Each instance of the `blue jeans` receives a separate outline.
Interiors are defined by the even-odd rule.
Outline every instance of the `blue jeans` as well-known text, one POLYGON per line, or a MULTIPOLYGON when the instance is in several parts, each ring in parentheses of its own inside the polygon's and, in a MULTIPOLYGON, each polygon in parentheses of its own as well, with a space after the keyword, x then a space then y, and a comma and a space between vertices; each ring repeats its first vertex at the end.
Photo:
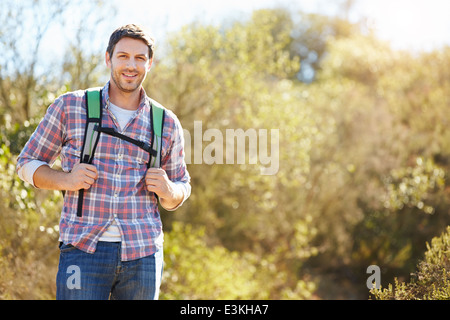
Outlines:
POLYGON ((56 300, 129 300, 133 299, 146 300, 158 299, 163 267, 163 249, 158 250, 155 254, 140 259, 129 261, 121 261, 121 242, 98 242, 96 251, 92 254, 84 252, 70 245, 62 244, 60 248, 60 258, 56 282, 57 286, 56 300))

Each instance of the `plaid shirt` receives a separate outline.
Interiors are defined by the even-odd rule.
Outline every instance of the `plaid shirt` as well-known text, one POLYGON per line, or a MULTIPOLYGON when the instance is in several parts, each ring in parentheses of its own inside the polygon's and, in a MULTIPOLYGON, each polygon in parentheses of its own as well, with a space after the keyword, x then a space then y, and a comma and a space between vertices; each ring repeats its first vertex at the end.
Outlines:
MULTIPOLYGON (((98 180, 84 193, 83 212, 82 218, 77 216, 78 192, 66 191, 60 222, 60 238, 64 243, 71 244, 83 251, 90 253, 95 252, 97 243, 101 235, 115 220, 121 232, 122 242, 121 258, 125 261, 137 259, 152 254, 162 246, 163 238, 162 224, 155 195, 147 191, 144 180, 149 154, 133 144, 109 135, 101 133, 92 164, 98 168, 98 180)), ((20 154, 18 160, 17 169, 32 160, 40 160, 52 165, 60 155, 62 170, 69 173, 74 165, 80 162, 80 152, 85 134, 86 111, 84 90, 63 94, 49 107, 43 119, 20 154)), ((190 194, 190 179, 184 159, 184 139, 181 125, 174 113, 166 109, 162 142, 161 165, 171 181, 183 184, 190 194)), ((140 105, 134 116, 121 133, 135 139, 151 143, 150 100, 142 88, 140 105)), ((102 127, 113 128, 120 132, 120 128, 109 108, 109 81, 103 89, 103 104, 102 127)))

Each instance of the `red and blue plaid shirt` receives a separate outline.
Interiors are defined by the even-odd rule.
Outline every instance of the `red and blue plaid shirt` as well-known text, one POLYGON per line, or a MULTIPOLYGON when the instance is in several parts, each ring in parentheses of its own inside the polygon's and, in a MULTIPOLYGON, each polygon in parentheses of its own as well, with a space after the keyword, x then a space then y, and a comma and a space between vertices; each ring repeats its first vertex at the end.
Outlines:
MULTIPOLYGON (((64 243, 71 244, 83 251, 93 253, 101 235, 115 220, 121 232, 122 244, 121 257, 124 261, 137 259, 152 254, 162 246, 163 236, 162 224, 156 196, 147 190, 144 182, 149 154, 133 144, 109 135, 101 134, 92 163, 98 170, 98 180, 84 193, 83 212, 82 218, 77 216, 78 192, 66 191, 60 222, 60 238, 64 243)), ((86 112, 84 91, 76 91, 59 96, 49 107, 44 117, 18 157, 17 170, 32 160, 41 160, 52 166, 59 155, 63 171, 70 172, 74 165, 80 162, 80 152, 85 134, 86 112)), ((182 126, 174 113, 166 109, 162 141, 161 168, 165 170, 170 180, 176 183, 181 183, 190 192, 190 178, 184 159, 184 142, 182 126)), ((150 100, 142 88, 139 108, 121 133, 135 139, 151 143, 150 100)), ((109 81, 103 89, 103 104, 102 127, 113 128, 120 132, 120 128, 109 108, 109 81)))

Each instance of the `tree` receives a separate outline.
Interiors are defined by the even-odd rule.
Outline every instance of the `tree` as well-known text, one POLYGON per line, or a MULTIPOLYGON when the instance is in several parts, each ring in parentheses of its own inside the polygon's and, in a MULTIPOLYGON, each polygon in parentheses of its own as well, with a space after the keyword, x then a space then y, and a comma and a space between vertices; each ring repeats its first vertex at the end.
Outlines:
MULTIPOLYGON (((0 47, 4 53, 0 59, 0 196, 2 214, 0 218, 0 299, 52 299, 55 295, 54 276, 57 268, 58 252, 58 224, 62 201, 61 194, 36 189, 20 180, 15 172, 16 158, 38 123, 46 108, 57 96, 68 90, 69 86, 57 80, 61 72, 56 57, 45 57, 40 50, 42 42, 50 28, 64 27, 63 20, 78 3, 63 1, 40 0, 19 2, 11 1, 1 1, 0 20, 3 26, 0 32, 0 47), (54 65, 42 72, 43 65, 51 60, 54 65)), ((89 77, 80 80, 81 75, 73 72, 75 68, 70 56, 81 49, 72 47, 65 64, 66 72, 64 81, 75 84, 92 85, 96 77, 90 72, 94 69, 90 65, 83 72, 89 72, 89 77)), ((77 53, 75 61, 81 65, 86 65, 83 60, 94 59, 94 49, 90 55, 77 53)), ((89 26, 81 24, 77 34, 82 35, 89 26)), ((102 5, 100 1, 78 10, 90 10, 92 6, 102 5)), ((100 21, 96 20, 89 27, 93 27, 100 21)), ((80 15, 83 19, 88 15, 80 15)))
MULTIPOLYGON (((449 223, 448 208, 449 135, 447 131, 450 81, 450 51, 447 47, 427 53, 413 53, 395 50, 358 24, 349 23, 344 16, 331 17, 276 10, 257 10, 249 19, 215 26, 193 23, 168 36, 166 55, 158 56, 145 86, 147 93, 177 114, 185 129, 187 160, 193 188, 191 198, 174 214, 162 213, 166 236, 166 277, 163 282, 162 298, 245 298, 249 299, 366 298, 367 265, 381 266, 383 287, 396 275, 399 283, 415 269, 426 248, 426 242, 442 232, 449 223), (306 80, 303 67, 308 64, 314 75, 306 80), (262 162, 261 151, 266 151, 272 163, 262 162), (272 174, 266 174, 270 164, 274 165, 272 174)), ((43 269, 45 252, 29 249, 31 242, 45 243, 54 241, 56 215, 48 214, 45 208, 58 205, 58 195, 50 193, 42 194, 17 180, 11 171, 21 144, 37 122, 33 119, 19 120, 22 116, 10 114, 18 104, 6 108, 3 103, 0 107, 5 125, 0 127, 2 144, 0 173, 4 176, 0 197, 4 206, 0 233, 8 235, 0 241, 0 264, 3 270, 19 270, 25 281, 48 282, 49 275, 38 277, 31 271, 43 269), (32 262, 32 269, 24 268, 24 262, 32 262)), ((60 92, 98 84, 103 75, 97 66, 103 59, 96 49, 82 51, 87 25, 82 26, 67 48, 68 58, 58 68, 60 80, 38 79, 50 85, 34 85, 36 108, 42 110, 60 92)), ((0 277, 0 296, 5 297, 50 297, 53 293, 39 285, 34 286, 39 292, 27 292, 23 284, 15 291, 10 287, 14 274, 5 271, 0 277)), ((441 285, 447 283, 443 269, 429 263, 418 272, 429 288, 434 280, 436 290, 424 293, 428 297, 437 298, 445 295, 441 285)), ((21 85, 20 79, 2 72, 8 67, 2 65, 0 75, 11 100, 15 93, 14 84, 21 85)))
POLYGON ((34 115, 33 102, 37 98, 33 93, 37 87, 44 84, 37 79, 36 68, 40 58, 39 51, 43 37, 52 23, 60 23, 64 9, 69 1, 18 1, 2 1, 0 19, 2 30, 0 34, 0 48, 4 53, 0 62, 0 113, 3 124, 7 114, 13 123, 29 119, 34 115))
MULTIPOLYGON (((184 128, 191 133, 191 145, 193 141, 195 121, 201 121, 203 130, 213 129, 225 138, 227 130, 251 130, 257 134, 258 130, 280 129, 279 150, 289 150, 289 154, 282 152, 279 160, 284 164, 274 176, 261 175, 259 166, 250 164, 249 153, 251 148, 249 140, 244 148, 236 151, 246 153, 246 162, 240 165, 235 161, 226 165, 225 153, 221 155, 223 162, 214 164, 190 163, 189 168, 195 190, 188 202, 175 216, 164 216, 164 225, 169 229, 173 219, 206 226, 207 234, 211 241, 233 251, 258 253, 259 256, 270 255, 280 271, 288 276, 277 292, 297 287, 298 279, 296 273, 303 260, 316 252, 309 247, 308 240, 314 231, 304 227, 309 223, 307 215, 297 210, 291 210, 298 202, 298 180, 289 179, 293 173, 301 179, 308 170, 308 143, 317 133, 310 111, 294 83, 289 79, 297 72, 299 64, 298 57, 291 57, 289 51, 291 22, 288 15, 280 11, 261 10, 256 12, 249 21, 235 23, 228 28, 194 25, 185 28, 170 40, 170 50, 168 56, 157 64, 147 84, 147 92, 155 92, 155 98, 174 110, 180 118, 184 128), (291 117, 292 113, 304 115, 304 117, 291 117), (279 201, 285 204, 281 207, 276 207, 279 201), (304 141, 304 145, 298 145, 297 141, 304 141), (301 131, 293 130, 297 126, 301 131)), ((202 141, 201 153, 208 147, 206 141, 202 141)), ((224 140, 220 147, 227 148, 224 140)))

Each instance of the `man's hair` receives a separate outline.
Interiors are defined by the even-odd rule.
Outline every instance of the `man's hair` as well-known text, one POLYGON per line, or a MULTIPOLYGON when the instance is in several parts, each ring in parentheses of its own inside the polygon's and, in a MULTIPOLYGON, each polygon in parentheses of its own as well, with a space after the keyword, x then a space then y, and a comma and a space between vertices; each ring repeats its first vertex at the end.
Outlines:
POLYGON ((112 57, 115 46, 122 38, 127 37, 141 40, 148 46, 149 52, 149 58, 152 59, 154 51, 154 39, 143 30, 140 26, 133 24, 129 24, 116 29, 111 35, 109 41, 108 46, 106 51, 108 52, 110 57, 112 57))

